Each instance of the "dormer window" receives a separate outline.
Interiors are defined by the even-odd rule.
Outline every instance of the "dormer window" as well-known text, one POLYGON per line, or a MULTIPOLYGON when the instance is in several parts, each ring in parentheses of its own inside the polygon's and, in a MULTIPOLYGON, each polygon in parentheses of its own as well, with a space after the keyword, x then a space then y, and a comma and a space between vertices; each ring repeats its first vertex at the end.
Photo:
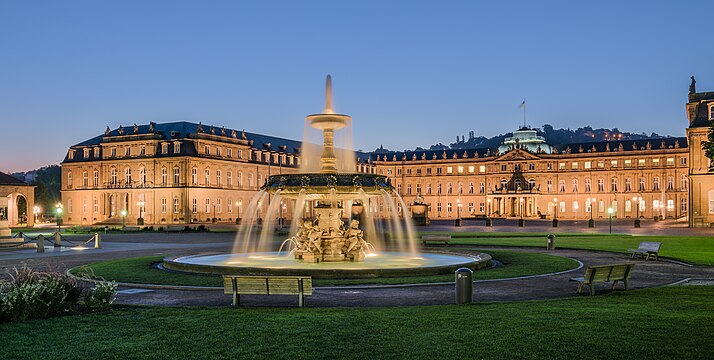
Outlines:
POLYGON ((168 143, 162 143, 161 146, 162 144, 162 148, 161 150, 162 154, 168 154, 168 143))
POLYGON ((68 152, 68 157, 69 159, 73 159, 74 157, 74 150, 70 149, 68 152))
POLYGON ((93 149, 94 155, 95 158, 99 158, 100 154, 100 147, 99 149, 98 147, 93 149))
POLYGON ((84 151, 84 159, 88 159, 90 155, 90 150, 89 148, 85 148, 84 151))
POLYGON ((126 147, 125 150, 125 156, 128 157, 131 155, 131 149, 130 147, 126 147))
POLYGON ((145 145, 141 145, 140 148, 140 155, 146 155, 146 147, 145 145))
POLYGON ((181 144, 179 142, 175 142, 177 143, 174 143, 174 150, 173 148, 174 154, 179 154, 181 150, 181 144))
POLYGON ((709 106, 709 120, 714 120, 714 103, 710 103, 709 106))
POLYGON ((114 147, 112 148, 111 149, 111 157, 116 157, 117 155, 117 151, 115 150, 118 150, 114 147))

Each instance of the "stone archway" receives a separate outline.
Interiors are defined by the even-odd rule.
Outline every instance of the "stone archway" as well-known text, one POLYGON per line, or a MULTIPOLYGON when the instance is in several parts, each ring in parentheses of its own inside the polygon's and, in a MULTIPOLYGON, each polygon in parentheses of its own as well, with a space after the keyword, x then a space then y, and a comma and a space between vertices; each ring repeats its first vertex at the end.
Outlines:
POLYGON ((14 191, 6 195, 8 207, 7 211, 8 225, 11 227, 22 226, 33 227, 35 223, 33 209, 34 211, 34 187, 27 186, 28 189, 13 189, 14 191))

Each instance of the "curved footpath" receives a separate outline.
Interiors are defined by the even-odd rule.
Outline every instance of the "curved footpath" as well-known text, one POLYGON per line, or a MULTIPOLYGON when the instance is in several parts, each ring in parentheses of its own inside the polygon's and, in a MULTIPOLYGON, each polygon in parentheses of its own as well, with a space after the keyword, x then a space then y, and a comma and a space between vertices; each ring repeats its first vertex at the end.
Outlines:
MULTIPOLYGON (((579 250, 563 250, 547 251, 538 249, 477 246, 486 252, 491 249, 544 253, 572 258, 580 261, 585 265, 578 270, 550 275, 511 279, 476 281, 474 285, 474 302, 494 302, 558 298, 576 295, 577 283, 569 281, 570 278, 583 275, 587 266, 634 261, 636 265, 630 284, 630 289, 637 289, 667 285, 690 278, 701 279, 714 279, 714 267, 695 267, 677 262, 663 260, 658 261, 631 260, 627 255, 603 252, 579 250)), ((313 295, 306 297, 305 305, 309 307, 354 307, 436 305, 452 304, 454 300, 454 284, 443 284, 427 285, 421 284, 413 286, 351 286, 331 288, 327 287, 316 287, 313 291, 313 295)), ((125 287, 120 287, 116 302, 122 304, 176 306, 230 306, 231 296, 223 294, 222 289, 208 290, 145 289, 125 287)), ((250 295, 241 297, 241 306, 297 306, 297 296, 274 296, 250 295)), ((596 284, 597 294, 609 293, 610 284, 596 284)))

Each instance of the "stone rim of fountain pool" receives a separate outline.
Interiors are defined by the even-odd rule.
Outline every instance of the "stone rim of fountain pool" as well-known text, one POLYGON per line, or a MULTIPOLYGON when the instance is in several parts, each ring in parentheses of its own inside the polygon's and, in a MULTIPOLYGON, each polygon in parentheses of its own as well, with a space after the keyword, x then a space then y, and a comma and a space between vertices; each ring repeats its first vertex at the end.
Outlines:
POLYGON ((395 261, 418 261, 415 256, 407 253, 389 252, 384 252, 363 262, 335 262, 315 263, 299 262, 284 254, 279 255, 283 263, 291 266, 282 268, 275 266, 275 260, 267 260, 264 266, 229 264, 226 260, 229 256, 231 261, 253 257, 278 257, 277 251, 267 253, 238 254, 224 253, 166 257, 163 262, 163 267, 168 270, 191 273, 221 275, 267 275, 271 276, 290 275, 312 276, 319 279, 350 279, 407 276, 420 276, 453 274, 456 269, 466 267, 475 270, 486 267, 492 258, 486 253, 452 255, 439 253, 421 253, 417 256, 436 263, 407 264, 403 266, 387 267, 383 263, 379 264, 374 261, 369 261, 380 257, 385 258, 393 256, 395 261))

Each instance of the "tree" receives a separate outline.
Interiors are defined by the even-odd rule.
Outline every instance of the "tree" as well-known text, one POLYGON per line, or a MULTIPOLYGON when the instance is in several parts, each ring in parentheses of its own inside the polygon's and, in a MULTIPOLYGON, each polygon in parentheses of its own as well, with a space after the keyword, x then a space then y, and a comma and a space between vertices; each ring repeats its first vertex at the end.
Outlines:
POLYGON ((708 134, 707 141, 702 142, 702 148, 706 157, 710 159, 709 168, 709 172, 714 172, 714 120, 711 120, 709 124, 709 129, 708 134))
POLYGON ((60 195, 61 185, 61 168, 57 165, 52 165, 47 167, 37 170, 37 179, 31 184, 37 186, 35 193, 35 203, 40 206, 44 213, 51 213, 54 209, 55 204, 62 200, 60 195))

